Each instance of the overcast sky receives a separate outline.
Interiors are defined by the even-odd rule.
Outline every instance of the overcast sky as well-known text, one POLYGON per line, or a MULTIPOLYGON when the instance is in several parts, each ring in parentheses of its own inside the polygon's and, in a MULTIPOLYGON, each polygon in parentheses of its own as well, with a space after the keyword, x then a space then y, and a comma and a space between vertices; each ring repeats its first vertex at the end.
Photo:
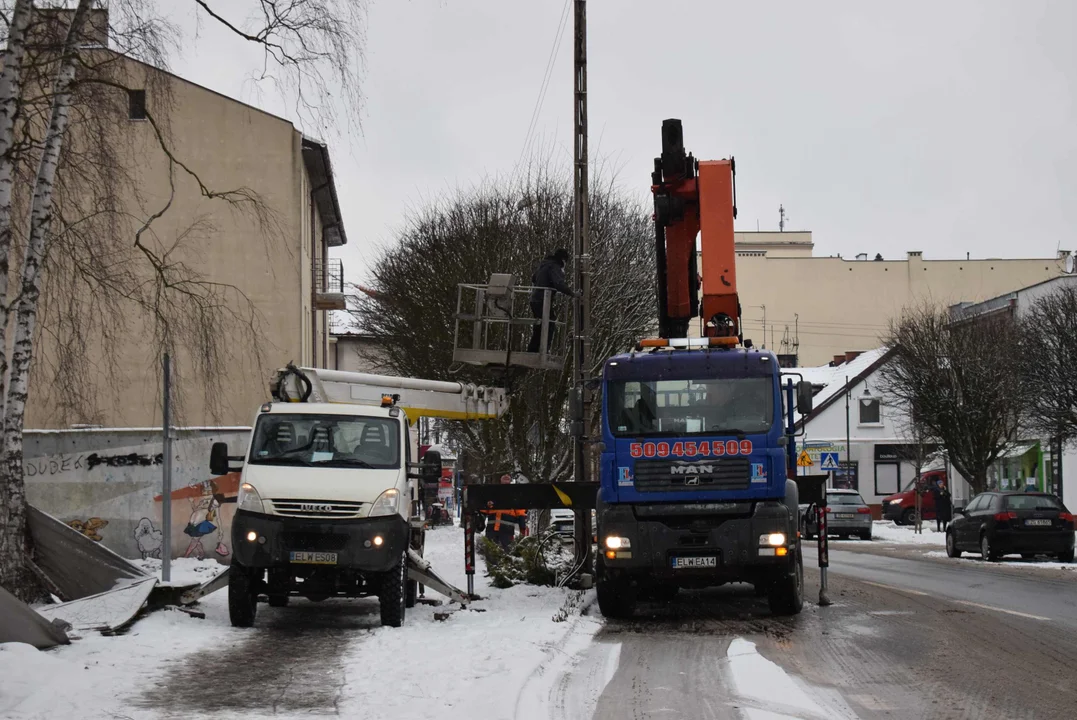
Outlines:
MULTIPOLYGON (((779 203, 788 211, 788 230, 812 230, 817 255, 870 253, 897 260, 913 249, 931 258, 1054 256, 1058 249, 1077 249, 1074 206, 1077 195, 1077 3, 1072 0, 920 0, 902 3, 682 0, 592 0, 588 1, 590 135, 592 151, 612 163, 626 189, 645 195, 664 117, 684 120, 686 147, 702 160, 737 156, 739 230, 777 230, 779 203)), ((510 171, 520 156, 566 0, 375 0, 370 10, 365 70, 363 132, 349 137, 344 128, 306 129, 329 140, 350 244, 341 251, 349 281, 361 280, 378 247, 389 241, 407 209, 438 193, 510 171)), ((206 24, 171 68, 192 81, 287 116, 270 86, 259 92, 249 80, 259 56, 206 24)), ((571 155, 571 12, 537 124, 537 140, 567 161, 571 155)))

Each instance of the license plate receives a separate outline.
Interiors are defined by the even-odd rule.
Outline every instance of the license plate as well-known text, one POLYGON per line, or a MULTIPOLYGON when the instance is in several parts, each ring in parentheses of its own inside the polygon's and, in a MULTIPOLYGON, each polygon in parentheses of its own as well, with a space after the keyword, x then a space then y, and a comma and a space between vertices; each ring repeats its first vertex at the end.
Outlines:
POLYGON ((290 551, 290 560, 292 563, 303 564, 326 565, 333 565, 337 564, 337 553, 297 551, 290 551))
POLYGON ((841 513, 834 515, 835 519, 854 519, 856 516, 853 514, 841 513))
POLYGON ((1025 523, 1027 527, 1028 526, 1052 526, 1052 520, 1048 519, 1026 519, 1025 523))
POLYGON ((714 556, 691 556, 685 557, 675 557, 671 558, 672 569, 713 568, 717 566, 717 558, 714 556))

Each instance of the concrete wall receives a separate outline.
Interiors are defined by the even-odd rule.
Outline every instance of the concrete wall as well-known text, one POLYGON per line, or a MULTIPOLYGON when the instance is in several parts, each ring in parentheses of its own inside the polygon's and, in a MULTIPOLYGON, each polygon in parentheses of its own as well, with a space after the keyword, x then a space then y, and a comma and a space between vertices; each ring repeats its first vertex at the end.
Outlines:
MULTIPOLYGON (((162 442, 160 430, 105 429, 57 431, 27 430, 25 437, 25 472, 28 501, 127 558, 160 557, 162 518, 162 442)), ((173 444, 172 484, 172 556, 212 557, 226 564, 231 554, 229 534, 238 488, 238 474, 216 477, 209 475, 209 455, 212 442, 227 441, 233 455, 245 452, 249 436, 249 428, 179 429, 173 444)))
MULTIPOLYGON (((252 303, 264 340, 255 349, 232 336, 225 339, 228 382, 210 391, 222 412, 211 414, 204 384, 198 381, 198 361, 180 349, 176 356, 178 422, 191 425, 245 425, 266 395, 270 372, 291 360, 304 365, 314 362, 311 299, 312 236, 320 227, 312 205, 302 153, 302 136, 289 122, 173 76, 166 76, 172 96, 168 104, 147 89, 147 107, 168 131, 172 151, 213 191, 245 189, 257 194, 272 214, 269 226, 261 226, 252 213, 223 201, 204 198, 195 180, 184 172, 175 171, 176 194, 170 208, 153 226, 155 241, 168 248, 184 237, 184 244, 170 258, 186 263, 212 282, 234 286, 252 303), (183 236, 195 224, 199 231, 183 236)), ((151 341, 154 328, 139 319, 133 314, 118 343, 88 349, 98 368, 116 368, 121 387, 105 387, 101 378, 85 377, 80 384, 98 410, 90 416, 77 415, 53 386, 47 373, 55 364, 56 340, 44 331, 35 350, 35 375, 27 415, 27 427, 58 428, 85 423, 110 427, 146 427, 160 423, 159 356, 151 341)), ((169 197, 169 163, 149 122, 117 117, 114 141, 136 182, 137 194, 126 201, 131 238, 142 219, 164 206, 169 197)), ((155 70, 131 61, 125 61, 133 87, 155 70)), ((250 313, 235 293, 228 301, 242 317, 250 313)))
POLYGON ((791 339, 799 333, 799 365, 806 366, 820 365, 848 350, 865 350, 879 346, 890 319, 899 315, 903 308, 927 300, 944 307, 961 302, 977 302, 1063 275, 1067 269, 1065 259, 1006 259, 928 260, 913 252, 903 259, 871 260, 863 261, 811 256, 810 233, 737 233, 737 280, 742 306, 745 335, 759 346, 764 344, 763 319, 765 305, 766 323, 765 347, 781 352, 780 343, 787 327, 791 339), (782 236, 808 236, 785 241, 782 236))

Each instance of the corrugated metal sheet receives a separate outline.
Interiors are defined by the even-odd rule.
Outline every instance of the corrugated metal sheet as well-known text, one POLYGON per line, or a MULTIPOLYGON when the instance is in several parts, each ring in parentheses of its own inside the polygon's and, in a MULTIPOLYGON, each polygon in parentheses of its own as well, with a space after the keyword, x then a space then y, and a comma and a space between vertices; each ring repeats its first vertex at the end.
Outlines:
POLYGON ((73 600, 110 591, 122 584, 149 577, 144 571, 102 545, 94 541, 53 517, 31 506, 29 510, 28 521, 34 545, 34 561, 56 586, 66 600, 73 600))

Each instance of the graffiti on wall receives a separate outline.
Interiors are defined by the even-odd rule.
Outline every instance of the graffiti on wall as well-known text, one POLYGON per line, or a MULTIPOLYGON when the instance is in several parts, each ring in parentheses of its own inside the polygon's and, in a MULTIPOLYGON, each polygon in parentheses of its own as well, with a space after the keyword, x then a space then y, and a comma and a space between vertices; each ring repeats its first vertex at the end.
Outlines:
POLYGON ((160 559, 163 545, 163 531, 155 528, 152 521, 148 518, 142 517, 136 526, 134 533, 135 542, 143 560, 150 558, 160 559))
POLYGON ((91 517, 84 521, 77 519, 69 520, 66 524, 90 539, 99 542, 104 539, 97 531, 108 525, 108 521, 98 517, 91 517))
MULTIPOLYGON (((230 473, 213 479, 198 481, 171 493, 172 511, 172 542, 179 556, 201 559, 212 557, 222 560, 230 557, 229 537, 239 485, 239 473, 230 473)), ((162 496, 158 495, 155 499, 159 518, 162 512, 162 496)))

